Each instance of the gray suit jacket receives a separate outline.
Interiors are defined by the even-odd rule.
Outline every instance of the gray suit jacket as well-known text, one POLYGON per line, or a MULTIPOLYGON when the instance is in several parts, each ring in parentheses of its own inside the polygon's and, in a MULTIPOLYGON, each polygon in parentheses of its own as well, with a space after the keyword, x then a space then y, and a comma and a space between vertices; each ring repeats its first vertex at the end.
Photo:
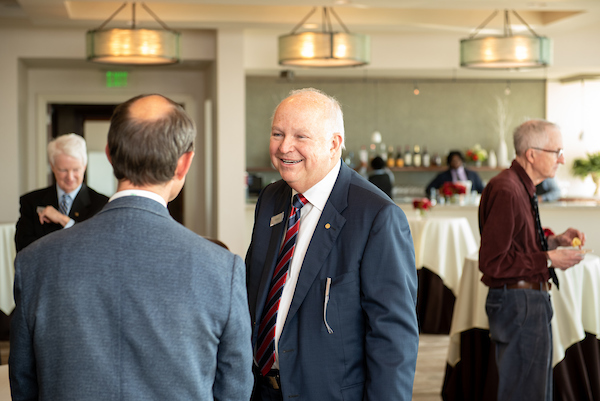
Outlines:
MULTIPOLYGON (((299 401, 411 400, 419 338, 416 311, 417 279, 412 238, 405 215, 384 193, 342 163, 339 175, 323 211, 304 258, 290 308, 278 343, 281 386, 284 399, 292 398, 299 401), (325 298, 326 284, 329 277, 331 284, 328 303, 325 298), (325 320, 334 332, 328 332, 325 320)), ((290 212, 291 188, 282 180, 266 187, 257 204, 252 242, 246 257, 249 304, 254 327, 253 340, 255 344, 261 315, 285 228, 283 223, 270 225, 271 217, 285 212, 285 222, 290 212)))
POLYGON ((252 390, 250 327, 243 262, 239 257, 193 233, 174 221, 162 205, 148 198, 129 196, 112 201, 96 216, 69 229, 45 236, 19 253, 16 259, 15 292, 16 308, 13 315, 11 334, 10 378, 13 400, 214 400, 247 400, 252 390))

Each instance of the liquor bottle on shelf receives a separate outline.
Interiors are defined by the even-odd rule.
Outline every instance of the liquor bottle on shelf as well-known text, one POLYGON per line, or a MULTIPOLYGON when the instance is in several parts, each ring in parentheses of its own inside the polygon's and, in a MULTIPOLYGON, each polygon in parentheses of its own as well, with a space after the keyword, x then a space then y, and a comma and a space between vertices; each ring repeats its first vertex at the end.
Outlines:
POLYGON ((411 167, 413 163, 412 162, 412 154, 408 145, 406 145, 405 148, 404 157, 403 155, 404 161, 404 167, 411 167))
POLYGON ((420 150, 420 146, 419 145, 415 145, 414 147, 413 160, 412 160, 414 167, 421 167, 422 161, 420 150))
POLYGON ((380 147, 378 156, 379 156, 386 162, 387 162, 388 156, 388 154, 386 150, 386 146, 383 142, 378 146, 380 147))
POLYGON ((404 162, 402 148, 401 146, 398 146, 397 149, 396 163, 396 167, 400 168, 404 167, 404 162))
POLYGON ((430 167, 431 163, 431 161, 429 153, 428 154, 427 149, 425 145, 423 148, 422 161, 422 165, 427 168, 430 167))
POLYGON ((393 146, 389 146, 388 151, 387 163, 387 167, 391 168, 396 166, 396 160, 393 146))
POLYGON ((434 158, 434 165, 438 166, 442 166, 442 161, 441 156, 437 153, 435 153, 434 158))

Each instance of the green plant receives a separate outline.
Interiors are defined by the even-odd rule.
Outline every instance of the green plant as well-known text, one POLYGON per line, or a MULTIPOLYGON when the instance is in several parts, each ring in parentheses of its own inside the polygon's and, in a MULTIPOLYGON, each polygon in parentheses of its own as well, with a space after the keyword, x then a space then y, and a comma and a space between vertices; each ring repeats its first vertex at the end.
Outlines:
POLYGON ((584 179, 589 175, 591 175, 592 179, 596 185, 596 189, 593 195, 598 195, 600 186, 600 152, 592 154, 587 153, 587 159, 579 158, 574 160, 572 169, 574 176, 580 177, 584 179))

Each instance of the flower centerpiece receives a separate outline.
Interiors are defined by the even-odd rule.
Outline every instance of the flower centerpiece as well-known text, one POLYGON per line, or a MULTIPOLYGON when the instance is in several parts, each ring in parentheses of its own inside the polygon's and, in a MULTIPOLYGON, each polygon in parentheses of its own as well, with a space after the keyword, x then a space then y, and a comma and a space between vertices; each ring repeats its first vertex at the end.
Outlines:
POLYGON ((466 188, 464 185, 451 182, 445 182, 439 189, 439 193, 445 197, 447 198, 452 196, 455 195, 466 194, 466 188))
POLYGON ((589 175, 591 175, 592 179, 596 186, 594 196, 599 195, 600 183, 600 152, 592 154, 587 153, 587 159, 578 158, 574 160, 573 167, 573 174, 584 179, 589 175))
POLYGON ((428 210, 429 211, 433 207, 432 202, 427 198, 415 198, 413 201, 413 208, 418 211, 421 216, 424 216, 428 210))
POLYGON ((484 149, 482 149, 480 145, 476 144, 473 148, 468 149, 466 152, 466 160, 472 162, 473 162, 478 166, 488 158, 488 152, 484 149))

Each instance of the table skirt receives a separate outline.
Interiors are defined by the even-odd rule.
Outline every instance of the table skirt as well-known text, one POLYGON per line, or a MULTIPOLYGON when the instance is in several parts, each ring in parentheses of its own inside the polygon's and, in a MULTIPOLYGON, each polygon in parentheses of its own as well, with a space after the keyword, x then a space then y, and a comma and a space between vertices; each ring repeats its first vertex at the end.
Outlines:
MULTIPOLYGON (((489 331, 482 329, 472 329, 461 333, 461 360, 452 368, 448 363, 442 391, 442 398, 446 401, 464 400, 475 401, 497 401, 498 374, 495 359, 495 348, 489 337, 489 331)), ((568 348, 565 354, 565 358, 554 367, 554 393, 553 400, 558 401, 594 401, 600 400, 600 340, 594 335, 586 332, 586 338, 568 348)))
POLYGON ((417 270, 418 278, 417 311, 420 332, 424 334, 449 334, 452 319, 452 315, 456 298, 450 289, 444 285, 443 281, 439 276, 428 269, 424 267, 417 270))

